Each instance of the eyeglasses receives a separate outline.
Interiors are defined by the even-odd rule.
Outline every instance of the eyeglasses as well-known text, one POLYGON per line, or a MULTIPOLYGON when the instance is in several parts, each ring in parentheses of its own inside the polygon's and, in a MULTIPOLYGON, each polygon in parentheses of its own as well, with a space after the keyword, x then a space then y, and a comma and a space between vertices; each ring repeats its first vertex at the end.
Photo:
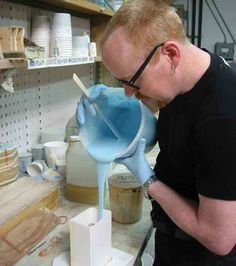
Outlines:
POLYGON ((123 80, 115 78, 117 79, 117 80, 126 85, 132 87, 136 89, 141 89, 138 86, 134 85, 135 82, 140 76, 143 72, 146 67, 152 58, 156 51, 159 47, 163 46, 164 43, 163 43, 156 45, 152 51, 150 53, 143 63, 139 68, 137 71, 129 81, 127 80, 123 80))

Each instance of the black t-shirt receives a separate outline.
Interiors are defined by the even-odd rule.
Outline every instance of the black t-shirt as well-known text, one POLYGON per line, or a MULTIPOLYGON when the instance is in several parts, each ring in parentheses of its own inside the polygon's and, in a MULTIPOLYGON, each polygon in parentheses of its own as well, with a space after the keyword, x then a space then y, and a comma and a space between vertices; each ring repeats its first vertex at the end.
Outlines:
MULTIPOLYGON (((211 54, 211 62, 209 67, 197 84, 188 92, 178 96, 168 105, 160 110, 158 124, 158 129, 160 152, 158 155, 155 168, 156 176, 166 184, 185 197, 193 200, 198 201, 198 194, 213 198, 227 200, 236 200, 236 75, 224 61, 223 59, 215 55, 211 54)), ((152 217, 160 221, 173 224, 158 204, 154 201, 153 206, 152 217)))

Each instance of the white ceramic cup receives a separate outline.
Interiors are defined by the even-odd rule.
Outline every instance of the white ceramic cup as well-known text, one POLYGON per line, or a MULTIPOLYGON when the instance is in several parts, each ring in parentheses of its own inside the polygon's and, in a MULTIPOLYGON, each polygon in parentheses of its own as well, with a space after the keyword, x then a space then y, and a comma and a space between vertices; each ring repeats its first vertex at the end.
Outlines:
POLYGON ((68 143, 61 141, 52 141, 54 142, 49 142, 44 144, 46 159, 47 163, 49 167, 55 169, 57 161, 64 160, 65 160, 66 156, 66 152, 68 145, 68 143))
POLYGON ((27 173, 32 177, 36 177, 43 176, 43 174, 47 169, 47 167, 45 161, 41 160, 39 160, 32 162, 27 168, 27 173))

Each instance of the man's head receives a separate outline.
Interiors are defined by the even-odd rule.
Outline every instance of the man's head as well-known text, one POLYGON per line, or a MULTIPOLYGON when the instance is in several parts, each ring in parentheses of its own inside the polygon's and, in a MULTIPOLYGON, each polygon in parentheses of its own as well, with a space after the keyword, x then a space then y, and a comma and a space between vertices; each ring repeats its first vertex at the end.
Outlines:
POLYGON ((168 86, 162 83, 164 77, 168 78, 169 75, 174 73, 178 64, 179 49, 179 45, 186 45, 188 42, 181 20, 175 12, 173 8, 158 0, 131 0, 124 3, 123 5, 114 16, 109 23, 101 41, 102 55, 104 64, 115 77, 123 82, 125 90, 127 95, 135 94, 139 98, 152 98, 163 103, 174 97, 163 91, 168 86), (161 58, 160 54, 166 54, 166 58, 161 58), (168 66, 165 61, 170 61, 168 66), (160 67, 162 72, 157 72, 160 67), (158 92, 158 86, 162 91, 158 92))
POLYGON ((169 6, 160 0, 130 0, 125 2, 122 6, 114 16, 109 23, 107 28, 104 33, 101 42, 102 46, 106 41, 109 37, 117 28, 122 27, 129 38, 129 41, 138 49, 144 50, 143 49, 144 46, 148 51, 153 48, 156 44, 164 42, 168 40, 176 40, 185 42, 187 40, 185 32, 180 17, 176 13, 173 7, 169 6))

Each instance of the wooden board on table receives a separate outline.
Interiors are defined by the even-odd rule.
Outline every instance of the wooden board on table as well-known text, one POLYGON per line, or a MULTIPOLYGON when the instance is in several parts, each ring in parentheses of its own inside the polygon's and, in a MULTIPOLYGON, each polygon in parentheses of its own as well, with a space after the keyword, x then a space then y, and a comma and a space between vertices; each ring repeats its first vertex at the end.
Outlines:
POLYGON ((0 237, 6 234, 13 228, 19 224, 28 216, 37 210, 44 208, 51 210, 58 208, 60 204, 60 195, 58 185, 55 183, 44 180, 38 181, 33 179, 29 177, 23 177, 12 183, 7 185, 0 188, 0 237))

